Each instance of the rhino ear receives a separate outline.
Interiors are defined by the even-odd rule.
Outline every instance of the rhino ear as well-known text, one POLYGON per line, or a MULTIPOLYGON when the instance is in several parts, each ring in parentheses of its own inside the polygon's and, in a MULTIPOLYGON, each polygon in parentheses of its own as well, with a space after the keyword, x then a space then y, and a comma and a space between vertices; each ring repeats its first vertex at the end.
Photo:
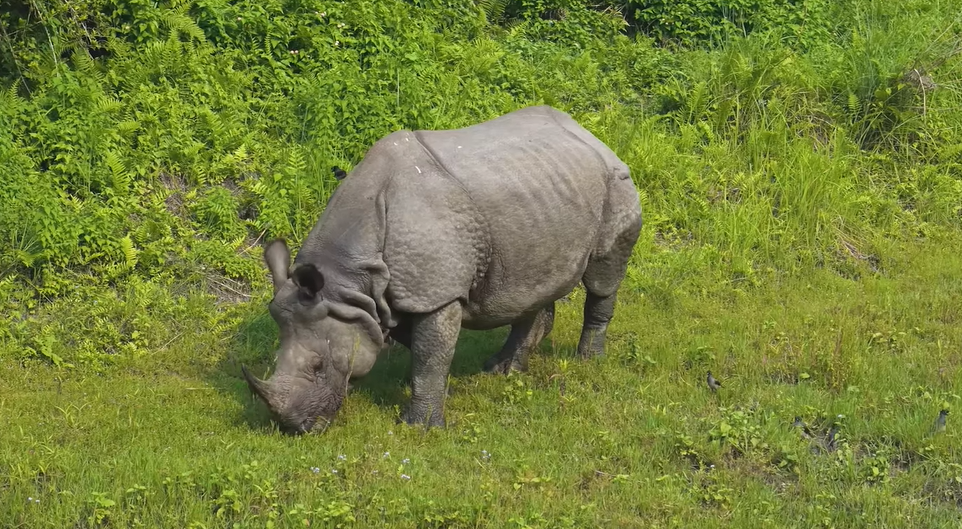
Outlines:
POLYGON ((267 244, 264 253, 264 258, 271 273, 275 294, 288 278, 288 269, 290 265, 290 252, 284 239, 276 239, 267 244))
POLYGON ((324 282, 323 276, 317 268, 312 264, 308 263, 300 266, 294 270, 292 277, 294 283, 298 288, 298 297, 304 302, 313 302, 316 298, 319 291, 323 288, 324 282))

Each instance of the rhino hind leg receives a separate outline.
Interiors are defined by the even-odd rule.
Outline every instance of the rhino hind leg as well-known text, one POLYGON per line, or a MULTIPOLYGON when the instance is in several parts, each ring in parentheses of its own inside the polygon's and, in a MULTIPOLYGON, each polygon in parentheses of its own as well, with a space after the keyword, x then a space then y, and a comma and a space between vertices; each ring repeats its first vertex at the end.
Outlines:
POLYGON ((578 355, 585 359, 603 355, 605 350, 606 333, 608 324, 613 317, 617 294, 615 293, 608 296, 599 296, 588 290, 584 308, 584 323, 578 347, 578 355))
POLYGON ((551 331, 553 326, 555 309, 553 302, 533 315, 512 325, 510 333, 505 343, 499 352, 487 359, 483 367, 484 371, 508 375, 511 371, 524 372, 528 370, 528 358, 530 354, 551 331))
POLYGON ((418 315, 413 318, 411 328, 411 377, 412 395, 411 402, 401 418, 406 423, 441 427, 445 426, 444 413, 444 404, 447 393, 447 378, 461 327, 461 302, 455 301, 428 314, 418 315))
POLYGON ((631 254, 640 232, 642 223, 637 203, 634 203, 634 213, 623 220, 623 225, 614 238, 613 243, 607 251, 600 255, 592 255, 582 279, 586 292, 583 327, 578 347, 578 355, 586 359, 604 354, 607 327, 614 314, 618 289, 623 281, 631 254))

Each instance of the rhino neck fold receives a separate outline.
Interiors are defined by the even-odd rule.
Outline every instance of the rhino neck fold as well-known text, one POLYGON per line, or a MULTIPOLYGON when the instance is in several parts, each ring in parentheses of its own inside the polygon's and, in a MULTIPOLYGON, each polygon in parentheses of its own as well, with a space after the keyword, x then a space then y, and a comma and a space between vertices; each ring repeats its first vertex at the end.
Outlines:
POLYGON ((393 174, 388 166, 368 157, 341 183, 295 259, 295 264, 312 263, 322 272, 326 285, 322 293, 328 298, 332 312, 341 317, 359 317, 359 310, 368 313, 370 322, 364 325, 369 333, 379 335, 381 340, 388 329, 395 326, 396 322, 384 296, 390 279, 383 255, 386 210, 383 197, 385 186, 393 174))

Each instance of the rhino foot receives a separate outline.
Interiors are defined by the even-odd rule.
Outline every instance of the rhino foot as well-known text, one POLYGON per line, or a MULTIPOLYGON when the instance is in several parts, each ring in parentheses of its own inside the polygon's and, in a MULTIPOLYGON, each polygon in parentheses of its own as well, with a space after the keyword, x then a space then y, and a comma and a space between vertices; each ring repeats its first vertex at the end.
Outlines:
POLYGON ((528 366, 524 364, 514 356, 510 356, 505 358, 500 354, 496 354, 489 358, 485 363, 483 367, 484 371, 489 373, 502 374, 506 375, 513 371, 521 373, 527 372, 528 366))
POLYGON ((442 428, 446 427, 446 422, 442 413, 430 413, 421 407, 411 405, 400 417, 400 421, 412 426, 418 426, 437 427, 442 428))
POLYGON ((594 357, 604 355, 607 327, 613 315, 616 301, 616 293, 606 296, 599 296, 588 290, 584 308, 584 322, 578 348, 578 353, 581 358, 586 360, 594 357))
POLYGON ((585 328, 582 333, 579 343, 578 350, 578 355, 584 360, 588 360, 595 357, 603 356, 605 351, 606 333, 606 328, 585 328))
POLYGON ((528 368, 528 356, 550 332, 553 326, 555 304, 552 302, 532 316, 513 324, 507 340, 500 351, 485 361, 483 370, 490 373, 505 374, 512 372, 526 372, 528 368))

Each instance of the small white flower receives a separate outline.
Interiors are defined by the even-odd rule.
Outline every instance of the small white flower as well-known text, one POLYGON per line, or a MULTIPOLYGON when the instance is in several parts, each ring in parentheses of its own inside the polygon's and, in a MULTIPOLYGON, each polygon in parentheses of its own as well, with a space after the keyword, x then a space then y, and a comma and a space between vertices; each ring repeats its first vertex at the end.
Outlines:
POLYGON ((28 497, 27 500, 28 502, 32 502, 33 500, 33 498, 32 497, 28 497))
POLYGON ((405 474, 403 474, 399 477, 404 480, 410 480, 411 478, 411 477, 405 474))
POLYGON ((388 435, 393 435, 393 431, 389 430, 388 433, 388 435))
POLYGON ((390 454, 389 452, 385 452, 382 457, 386 459, 387 458, 391 455, 390 454))
POLYGON ((311 467, 310 470, 314 473, 319 473, 319 470, 321 470, 317 467, 311 467))
POLYGON ((410 459, 408 458, 406 458, 402 460, 402 464, 408 464, 410 461, 410 459))
POLYGON ((378 474, 378 470, 374 470, 373 469, 372 474, 378 474))
POLYGON ((346 456, 342 454, 343 455, 338 455, 337 458, 342 461, 346 459, 346 456))
POLYGON ((337 469, 332 469, 332 473, 335 474, 339 473, 338 472, 337 469))
POLYGON ((34 503, 40 503, 40 500, 38 499, 33 500, 36 502, 34 503))
POLYGON ((242 21, 242 17, 239 16, 235 19, 238 21, 242 21))
MULTIPOLYGON (((337 39, 334 44, 335 47, 339 45, 339 41, 337 39)), ((390 432, 388 433, 394 435, 392 434, 394 433, 390 432)))

